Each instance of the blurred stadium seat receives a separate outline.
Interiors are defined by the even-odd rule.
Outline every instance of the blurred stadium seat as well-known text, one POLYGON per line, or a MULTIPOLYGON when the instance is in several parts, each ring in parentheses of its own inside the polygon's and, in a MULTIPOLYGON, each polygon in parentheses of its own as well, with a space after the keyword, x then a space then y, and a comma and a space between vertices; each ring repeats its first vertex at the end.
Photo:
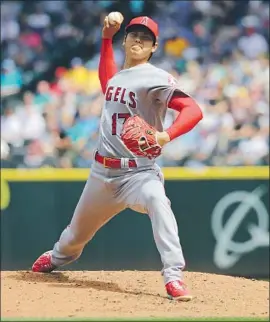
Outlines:
MULTIPOLYGON (((151 1, 38 1, 34 4, 28 1, 1 1, 1 161, 3 167, 27 167, 31 168, 48 167, 90 167, 92 162, 92 153, 95 148, 103 99, 97 74, 102 23, 105 15, 111 11, 121 11, 125 17, 125 24, 135 15, 150 15, 159 23, 161 31, 160 46, 152 59, 152 63, 171 72, 179 81, 183 88, 194 97, 203 109, 204 118, 194 130, 168 144, 158 162, 162 166, 184 166, 191 167, 218 166, 269 165, 269 2, 263 1, 151 1)), ((120 69, 124 59, 121 43, 123 32, 122 27, 114 42, 116 60, 120 69)), ((171 109, 166 116, 165 127, 170 126, 176 115, 171 109)))

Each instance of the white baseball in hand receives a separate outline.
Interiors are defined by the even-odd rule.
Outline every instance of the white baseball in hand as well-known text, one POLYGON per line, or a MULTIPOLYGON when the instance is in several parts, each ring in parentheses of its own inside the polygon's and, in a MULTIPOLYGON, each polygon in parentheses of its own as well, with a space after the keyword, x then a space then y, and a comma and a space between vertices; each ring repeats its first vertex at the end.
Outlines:
POLYGON ((118 24, 120 25, 123 21, 123 15, 119 12, 113 12, 109 13, 108 17, 108 21, 111 26, 116 26, 114 25, 118 24))

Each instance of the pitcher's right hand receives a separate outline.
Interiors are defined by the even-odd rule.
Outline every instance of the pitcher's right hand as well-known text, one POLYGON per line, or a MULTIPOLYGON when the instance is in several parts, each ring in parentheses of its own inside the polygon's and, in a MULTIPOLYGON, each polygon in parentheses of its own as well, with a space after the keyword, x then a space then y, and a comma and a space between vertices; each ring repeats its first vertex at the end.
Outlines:
POLYGON ((112 12, 107 16, 106 16, 104 20, 104 24, 102 32, 102 38, 111 39, 112 39, 114 35, 118 32, 124 19, 123 15, 119 12, 112 12))

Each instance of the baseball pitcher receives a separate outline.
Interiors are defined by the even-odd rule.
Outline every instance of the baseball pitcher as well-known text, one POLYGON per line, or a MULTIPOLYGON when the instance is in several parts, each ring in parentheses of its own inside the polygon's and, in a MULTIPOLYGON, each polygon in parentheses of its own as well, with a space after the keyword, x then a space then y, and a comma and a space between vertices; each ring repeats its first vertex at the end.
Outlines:
POLYGON ((77 259, 81 254, 85 246, 94 236, 97 231, 111 219, 126 208, 130 208, 138 212, 148 214, 151 221, 154 239, 163 265, 162 273, 167 293, 169 298, 188 302, 192 297, 183 280, 183 270, 185 266, 185 262, 178 234, 178 227, 168 199, 165 192, 163 175, 155 160, 161 153, 162 147, 171 140, 191 130, 202 118, 201 110, 194 100, 182 91, 174 77, 165 71, 153 66, 149 61, 157 49, 158 45, 158 26, 150 17, 136 17, 126 26, 123 47, 125 51, 125 61, 122 69, 118 72, 114 59, 112 39, 120 27, 123 20, 121 13, 115 12, 109 14, 104 21, 99 69, 99 77, 104 98, 97 149, 94 156, 95 161, 69 226, 62 233, 52 250, 45 252, 34 263, 31 269, 35 272, 50 272, 77 259), (167 108, 171 108, 179 112, 173 124, 164 132, 163 124, 167 108))

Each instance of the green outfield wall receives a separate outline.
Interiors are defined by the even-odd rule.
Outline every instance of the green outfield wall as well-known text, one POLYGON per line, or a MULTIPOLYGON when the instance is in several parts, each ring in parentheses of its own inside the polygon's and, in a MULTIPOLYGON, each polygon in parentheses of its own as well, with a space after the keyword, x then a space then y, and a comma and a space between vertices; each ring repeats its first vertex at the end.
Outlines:
MULTIPOLYGON (((172 207, 178 223, 180 237, 187 263, 186 270, 224 274, 267 278, 269 274, 269 169, 265 167, 245 167, 243 168, 210 168, 199 170, 180 168, 164 168, 166 192, 172 203, 172 207)), ((2 270, 21 270, 30 269, 33 261, 43 252, 50 249, 70 220, 90 171, 83 169, 61 170, 52 169, 32 170, 19 170, 3 169, 1 173, 1 262, 2 270)), ((161 270, 161 262, 153 240, 151 225, 148 216, 126 210, 113 219, 99 231, 91 242, 86 246, 82 255, 76 262, 69 265, 64 269, 86 270, 161 270)))

